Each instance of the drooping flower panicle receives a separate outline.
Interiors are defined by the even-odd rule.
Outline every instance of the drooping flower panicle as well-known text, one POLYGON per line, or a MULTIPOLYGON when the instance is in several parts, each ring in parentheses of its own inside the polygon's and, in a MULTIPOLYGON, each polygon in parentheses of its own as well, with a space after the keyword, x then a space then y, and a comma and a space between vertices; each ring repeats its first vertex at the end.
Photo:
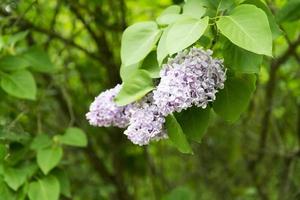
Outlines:
POLYGON ((90 109, 88 113, 87 112, 86 117, 91 125, 96 126, 103 127, 116 126, 114 127, 124 128, 128 126, 130 118, 130 112, 132 105, 120 106, 116 105, 114 101, 115 96, 117 95, 121 88, 121 85, 117 84, 114 89, 109 89, 103 92, 98 96, 95 98, 94 102, 90 105, 90 109))
POLYGON ((173 112, 179 112, 194 105, 198 107, 205 108, 208 103, 215 100, 218 89, 222 89, 224 86, 224 82, 226 78, 225 72, 221 60, 215 59, 211 57, 212 53, 210 50, 206 51, 198 48, 191 48, 190 51, 186 50, 177 54, 174 58, 170 59, 167 64, 163 65, 163 68, 160 73, 160 82, 157 87, 153 92, 154 102, 165 116, 173 112))
POLYGON ((179 112, 194 105, 198 107, 205 108, 209 102, 215 101, 217 91, 223 88, 226 77, 226 73, 221 60, 212 58, 212 50, 205 50, 197 48, 191 48, 190 50, 186 50, 177 54, 174 58, 170 58, 167 64, 164 64, 160 74, 160 81, 155 90, 150 93, 138 101, 124 106, 117 106, 114 100, 115 97, 121 89, 121 85, 117 85, 115 88, 107 90, 101 93, 90 106, 90 110, 86 115, 91 125, 108 127, 109 126, 114 126, 122 128, 127 128, 124 133, 134 144, 143 145, 149 144, 152 140, 159 140, 168 137, 164 125, 166 116, 174 112, 179 112))

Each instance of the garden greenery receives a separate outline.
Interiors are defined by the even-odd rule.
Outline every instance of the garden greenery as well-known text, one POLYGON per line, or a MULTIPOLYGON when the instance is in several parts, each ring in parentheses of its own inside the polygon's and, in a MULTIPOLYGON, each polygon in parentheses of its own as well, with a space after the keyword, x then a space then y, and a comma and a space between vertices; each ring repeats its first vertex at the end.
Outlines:
POLYGON ((210 1, 189 0, 181 6, 175 5, 166 8, 155 21, 139 22, 128 27, 122 35, 121 54, 122 65, 121 69, 122 85, 100 94, 92 104, 87 117, 92 125, 101 126, 115 126, 123 128, 128 126, 124 133, 134 143, 140 145, 148 144, 152 140, 158 140, 162 138, 169 138, 180 151, 186 153, 192 153, 188 140, 200 141, 209 123, 209 119, 203 123, 199 123, 195 133, 187 134, 189 132, 180 126, 187 120, 197 117, 192 114, 200 109, 208 110, 196 116, 200 119, 207 118, 212 110, 225 119, 232 122, 236 121, 248 106, 251 96, 255 89, 256 75, 259 71, 263 56, 272 57, 272 33, 270 23, 274 26, 273 35, 279 35, 280 31, 272 15, 268 18, 267 13, 255 5, 263 6, 269 12, 268 8, 260 1, 247 2, 241 1, 221 1, 215 9, 210 1), (213 51, 218 40, 225 40, 225 45, 215 50, 224 49, 219 55, 225 59, 225 69, 222 60, 214 59, 213 51), (190 112, 180 112, 189 108, 190 112), (251 64, 245 63, 247 60, 251 60, 251 64), (226 80, 225 70, 228 74, 226 80), (170 115, 181 115, 179 117, 170 115))
POLYGON ((0 200, 88 200, 111 199, 130 200, 139 199, 186 200, 243 199, 282 200, 299 199, 300 193, 300 98, 299 66, 300 26, 300 0, 294 0, 138 0, 50 0, 0 0, 0 200))

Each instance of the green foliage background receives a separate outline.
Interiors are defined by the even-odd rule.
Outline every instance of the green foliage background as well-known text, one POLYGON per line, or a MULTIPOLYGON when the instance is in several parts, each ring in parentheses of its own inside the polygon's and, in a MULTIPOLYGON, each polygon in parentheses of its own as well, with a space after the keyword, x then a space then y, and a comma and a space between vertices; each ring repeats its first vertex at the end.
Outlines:
MULTIPOLYGON (((234 57, 235 50, 250 55, 245 50, 237 49, 221 37, 214 46, 216 55, 225 58, 225 65, 231 65, 234 69, 240 68, 248 73, 260 71, 256 76, 256 90, 245 112, 236 123, 229 123, 218 117, 212 112, 210 116, 210 124, 200 144, 192 143, 193 155, 180 154, 169 140, 157 142, 145 147, 135 146, 122 134, 122 130, 111 128, 95 128, 88 125, 85 116, 91 101, 103 90, 121 82, 119 72, 121 63, 120 50, 122 33, 126 27, 136 22, 153 20, 169 5, 183 3, 179 0, 90 0, 73 1, 69 0, 0 0, 0 76, 1 80, 0 101, 0 200, 19 200, 23 199, 40 200, 70 199, 79 200, 120 199, 209 200, 222 199, 229 200, 276 199, 281 200, 300 199, 300 73, 300 17, 299 13, 300 5, 298 0, 285 1, 281 0, 267 1, 269 9, 265 8, 269 19, 274 14, 281 30, 270 24, 273 35, 273 57, 263 57, 253 54, 247 63, 234 57), (254 66, 263 59, 260 69, 254 66), (226 57, 233 62, 226 64, 226 57)), ((230 116, 231 110, 217 110, 225 106, 216 101, 215 111, 231 121, 236 116, 230 116)), ((244 98, 243 91, 232 98, 232 104, 239 105, 239 100, 244 98)), ((217 8, 224 6, 228 1, 213 0, 209 2, 217 8)), ((239 88, 241 82, 237 78, 227 87, 239 88)), ((260 5, 260 0, 247 0, 249 4, 260 5)))

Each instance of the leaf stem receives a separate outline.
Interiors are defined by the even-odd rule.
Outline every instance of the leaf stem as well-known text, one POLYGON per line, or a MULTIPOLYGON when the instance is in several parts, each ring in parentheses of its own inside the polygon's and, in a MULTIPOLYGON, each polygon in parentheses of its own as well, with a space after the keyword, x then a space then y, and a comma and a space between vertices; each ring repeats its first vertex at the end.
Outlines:
POLYGON ((222 16, 217 16, 217 15, 214 17, 210 17, 210 19, 215 20, 220 18, 222 16))

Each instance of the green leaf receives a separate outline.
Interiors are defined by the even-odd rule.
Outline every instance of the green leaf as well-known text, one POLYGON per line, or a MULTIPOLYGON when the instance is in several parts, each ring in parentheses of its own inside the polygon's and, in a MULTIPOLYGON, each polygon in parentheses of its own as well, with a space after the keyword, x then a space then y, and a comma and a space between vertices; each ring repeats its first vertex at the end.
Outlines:
POLYGON ((289 0, 278 12, 276 16, 278 22, 280 23, 285 22, 289 22, 294 21, 300 19, 300 11, 299 13, 300 7, 300 1, 298 0, 289 0))
POLYGON ((26 60, 19 56, 6 56, 1 58, 0 59, 0 70, 9 71, 13 71, 27 68, 30 64, 26 60))
POLYGON ((165 9, 162 13, 156 20, 159 25, 168 25, 173 23, 179 19, 182 18, 182 15, 180 15, 181 7, 177 5, 172 5, 165 9))
POLYGON ((60 169, 55 169, 57 170, 54 170, 53 174, 58 180, 60 184, 60 190, 61 194, 62 194, 67 197, 71 198, 71 189, 69 177, 68 177, 66 172, 64 170, 60 169))
POLYGON ((7 147, 6 148, 5 144, 1 144, 0 142, 0 164, 1 166, 1 162, 4 161, 5 158, 8 152, 7 147))
POLYGON ((42 72, 46 73, 53 72, 54 68, 54 66, 49 57, 47 53, 41 49, 40 49, 36 47, 33 47, 21 55, 22 57, 23 58, 29 62, 32 69, 38 72, 42 72))
POLYGON ((14 195, 13 194, 6 184, 3 178, 0 176, 0 200, 12 200, 14 199, 14 195))
POLYGON ((141 69, 146 70, 149 74, 151 77, 152 78, 158 78, 159 76, 159 75, 161 68, 160 68, 158 63, 157 60, 157 55, 156 51, 152 51, 145 59, 142 64, 141 67, 141 69))
POLYGON ((122 83, 122 88, 117 96, 116 95, 115 102, 120 106, 126 105, 128 104, 138 100, 154 89, 154 87, 152 79, 148 72, 144 70, 137 70, 132 76, 132 78, 122 83))
POLYGON ((180 125, 177 121, 175 117, 173 115, 169 115, 166 117, 166 121, 165 125, 167 129, 167 133, 169 137, 169 138, 178 150, 183 153, 193 153, 188 141, 180 125))
POLYGON ((177 117, 177 119, 182 128, 183 131, 187 137, 195 141, 200 142, 201 142, 202 139, 206 131, 209 124, 210 112, 210 108, 208 107, 205 109, 194 107, 188 109, 181 112, 177 117))
POLYGON ((277 23, 276 22, 275 18, 268 6, 261 0, 247 0, 242 3, 247 4, 252 4, 261 9, 265 12, 268 18, 269 23, 272 33, 273 39, 277 38, 278 36, 282 34, 282 32, 279 27, 277 23))
POLYGON ((261 64, 263 59, 262 55, 255 54, 246 50, 243 49, 233 44, 229 41, 226 41, 224 45, 223 52, 225 66, 234 70, 235 71, 243 73, 259 73, 261 64))
POLYGON ((45 134, 39 134, 41 135, 37 135, 33 140, 30 146, 30 148, 34 150, 38 150, 51 146, 52 142, 49 136, 45 134))
POLYGON ((183 14, 194 18, 199 19, 205 14, 206 10, 206 9, 203 2, 198 0, 187 0, 183 7, 183 14))
POLYGON ((159 76, 160 68, 157 61, 156 57, 157 57, 156 51, 152 51, 152 52, 148 54, 146 58, 138 63, 128 66, 121 66, 120 73, 121 78, 123 82, 126 82, 132 78, 137 71, 141 69, 147 71, 149 74, 151 78, 158 78, 159 76))
POLYGON ((159 25, 167 25, 173 23, 177 20, 183 16, 181 14, 180 16, 181 7, 177 5, 173 5, 168 7, 162 12, 162 13, 156 20, 159 25))
POLYGON ((50 147, 38 150, 37 155, 37 162, 44 174, 49 174, 47 173, 53 169, 53 168, 57 166, 61 159, 63 154, 63 151, 61 147, 59 146, 52 146, 54 147, 50 147))
POLYGON ((226 10, 230 8, 236 4, 238 0, 200 0, 204 6, 215 9, 217 11, 222 11, 226 10))
POLYGON ((167 195, 162 199, 165 200, 193 200, 197 199, 194 197, 196 196, 194 192, 194 191, 187 187, 181 186, 178 187, 174 189, 167 195))
POLYGON ((188 18, 181 20, 175 23, 171 26, 166 39, 166 44, 167 50, 170 55, 178 52, 188 47, 194 43, 202 36, 206 29, 208 25, 208 21, 209 19, 210 18, 206 17, 200 20, 192 18, 188 18))
POLYGON ((250 101, 252 94, 256 88, 255 84, 256 80, 256 76, 252 74, 240 76, 228 76, 228 79, 226 80, 224 89, 217 94, 216 99, 213 104, 213 108, 215 112, 227 121, 233 122, 239 119, 240 115, 246 110, 250 101))
POLYGON ((75 127, 70 127, 72 128, 68 128, 66 132, 60 139, 61 143, 72 146, 83 147, 87 146, 87 138, 84 132, 80 129, 75 127))
POLYGON ((27 29, 26 31, 22 31, 12 35, 9 35, 8 42, 8 44, 13 45, 15 45, 17 42, 25 39, 29 32, 27 29))
POLYGON ((237 7, 232 11, 230 15, 226 16, 221 16, 219 20, 216 22, 218 27, 223 35, 227 37, 231 42, 240 47, 252 52, 269 56, 272 56, 272 34, 269 26, 268 19, 264 11, 256 7, 256 6, 244 4, 237 7))
POLYGON ((5 169, 4 176, 5 181, 9 186, 11 188, 16 191, 19 187, 25 183, 27 176, 27 170, 15 168, 3 168, 5 169))
POLYGON ((29 188, 28 195, 30 200, 58 200, 59 198, 60 188, 59 181, 53 176, 48 176, 46 177, 38 180, 38 181, 30 183, 29 188))
POLYGON ((180 19, 184 18, 184 16, 179 14, 167 14, 162 16, 158 18, 157 19, 157 23, 160 25, 167 25, 172 24, 179 20, 180 19))
POLYGON ((172 5, 172 6, 167 7, 156 20, 156 22, 160 25, 166 25, 174 23, 177 20, 183 16, 179 14, 181 10, 180 6, 176 5, 172 5))
POLYGON ((120 71, 120 75, 123 82, 127 81, 127 80, 131 79, 131 78, 138 69, 140 68, 142 61, 139 62, 131 65, 126 66, 122 65, 121 66, 120 71))
POLYGON ((21 166, 23 167, 16 168, 8 167, 4 167, 4 179, 6 183, 7 183, 9 187, 16 191, 25 183, 26 179, 32 176, 36 169, 36 165, 32 164, 28 164, 26 165, 21 166))
POLYGON ((209 49, 211 46, 212 42, 212 38, 209 37, 205 35, 203 35, 199 40, 199 45, 206 49, 209 49))
POLYGON ((0 141, 9 142, 13 142, 20 143, 26 145, 30 139, 31 138, 29 134, 29 133, 24 132, 22 133, 18 132, 20 133, 13 132, 9 130, 0 130, 0 141))
POLYGON ((24 165, 26 166, 22 166, 26 171, 28 179, 29 178, 30 178, 37 172, 38 168, 37 164, 34 162, 35 163, 31 163, 24 165))
POLYGON ((169 53, 168 52, 166 41, 167 41, 167 36, 170 29, 170 25, 169 27, 165 28, 159 41, 157 48, 157 58, 159 66, 163 63, 163 60, 167 57, 169 53))
POLYGON ((35 100, 36 96, 36 84, 34 78, 30 72, 26 70, 19 70, 9 74, 2 74, 1 85, 4 91, 13 96, 20 98, 32 100, 35 100))
POLYGON ((161 13, 162 14, 158 17, 165 15, 170 14, 179 14, 181 11, 181 7, 177 5, 172 5, 168 7, 161 13))
POLYGON ((207 8, 206 15, 211 17, 215 17, 215 16, 219 15, 220 12, 224 12, 225 10, 229 10, 233 7, 238 4, 237 1, 239 0, 200 0, 203 5, 207 8))
POLYGON ((29 185, 27 182, 22 186, 22 189, 21 187, 17 193, 17 195, 15 199, 16 200, 26 200, 27 198, 27 196, 29 185))
POLYGON ((145 58, 151 51, 154 47, 159 38, 161 32, 158 28, 157 24, 154 22, 141 22, 133 25, 127 28, 124 32, 122 37, 121 54, 122 65, 127 66, 137 63, 145 58))

